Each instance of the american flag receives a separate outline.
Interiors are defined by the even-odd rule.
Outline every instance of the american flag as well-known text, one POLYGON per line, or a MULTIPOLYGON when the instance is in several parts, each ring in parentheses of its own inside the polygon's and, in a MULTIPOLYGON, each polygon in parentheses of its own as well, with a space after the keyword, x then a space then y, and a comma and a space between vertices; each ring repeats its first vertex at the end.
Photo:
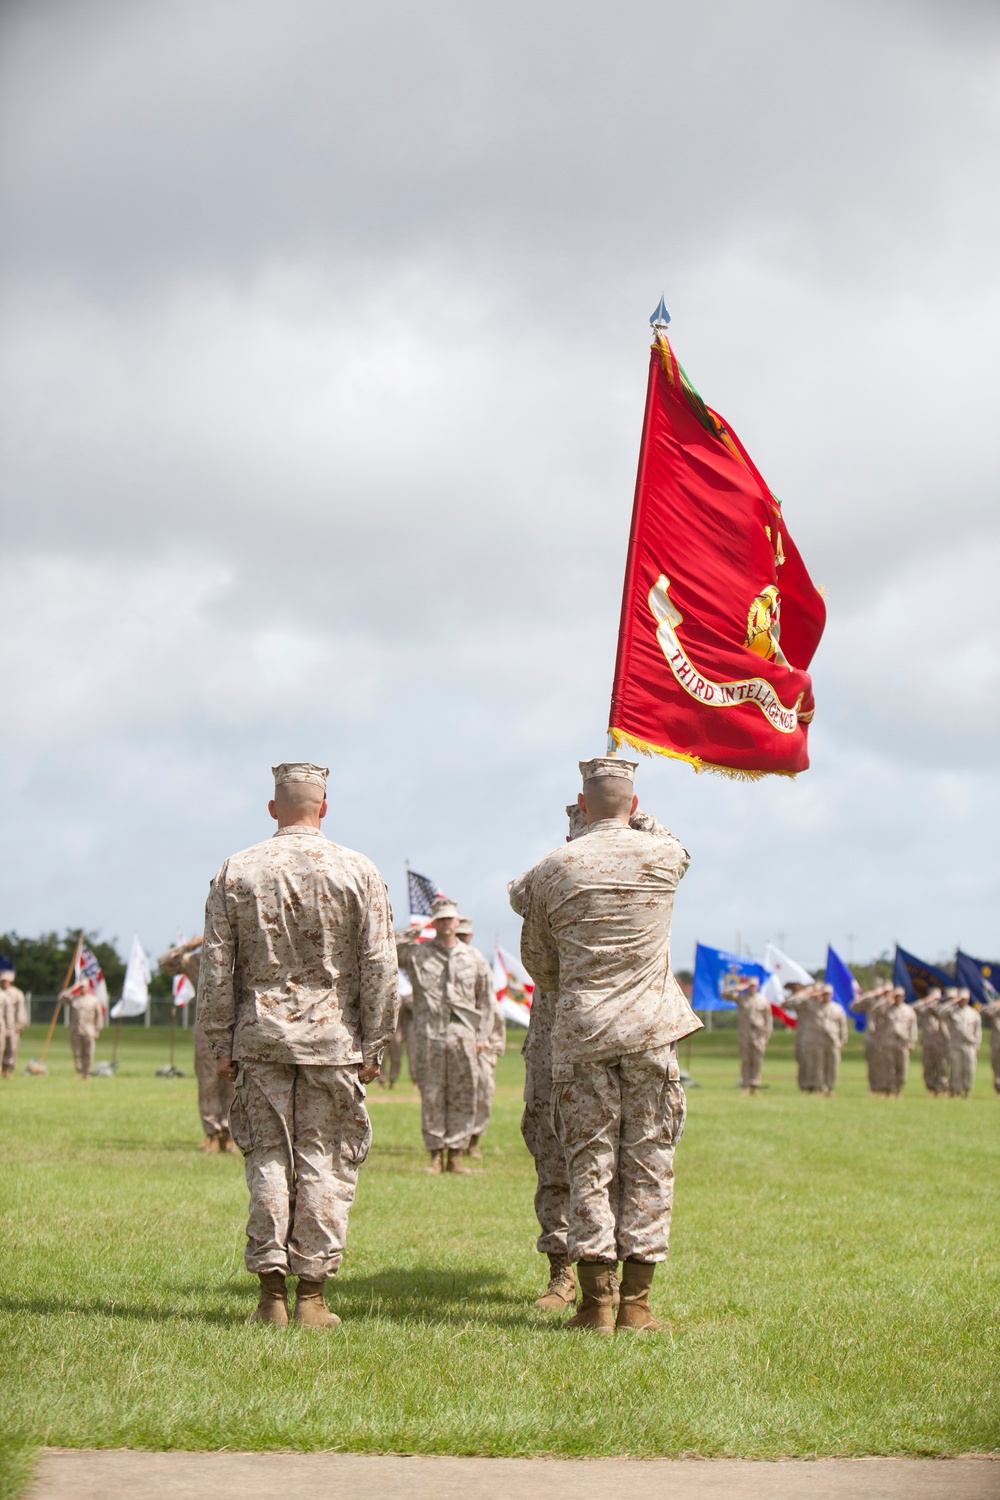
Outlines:
POLYGON ((81 938, 74 966, 74 980, 78 984, 85 980, 91 989, 106 1006, 108 997, 107 988, 99 962, 89 947, 81 938))
POLYGON ((422 925, 422 920, 431 917, 433 902, 442 897, 442 893, 433 880, 428 877, 407 869, 408 894, 411 924, 422 925))

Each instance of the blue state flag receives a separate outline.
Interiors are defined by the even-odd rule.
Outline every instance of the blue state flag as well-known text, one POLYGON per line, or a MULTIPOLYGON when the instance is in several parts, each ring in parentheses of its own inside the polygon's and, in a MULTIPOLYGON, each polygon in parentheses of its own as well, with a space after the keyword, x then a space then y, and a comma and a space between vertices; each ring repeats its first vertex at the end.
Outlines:
POLYGON ((976 959, 959 950, 956 956, 956 985, 970 989, 972 999, 982 1004, 991 1003, 1000 994, 1000 963, 976 959))
POLYGON ((867 1028, 865 1014, 852 1012, 850 1008, 851 1001, 860 993, 860 987, 843 960, 829 944, 825 976, 825 983, 833 988, 833 998, 839 1003, 853 1023, 857 1031, 863 1031, 867 1028))
POLYGON ((698 943, 696 947, 696 954, 692 1001, 692 1008, 697 1011, 735 1009, 733 1002, 724 999, 722 992, 741 978, 757 977, 762 988, 770 972, 753 959, 723 950, 714 949, 698 943))
POLYGON ((893 973, 893 985, 904 988, 906 1002, 912 1004, 917 998, 924 998, 931 989, 953 987, 955 983, 953 977, 944 970, 926 962, 903 950, 897 945, 895 955, 893 973))

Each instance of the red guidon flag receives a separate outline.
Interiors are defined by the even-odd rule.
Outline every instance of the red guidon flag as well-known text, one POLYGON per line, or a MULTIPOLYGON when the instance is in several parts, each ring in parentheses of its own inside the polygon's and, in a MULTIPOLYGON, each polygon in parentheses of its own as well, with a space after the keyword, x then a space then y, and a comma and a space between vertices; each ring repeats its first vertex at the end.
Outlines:
POLYGON ((766 774, 794 774, 808 767, 807 730, 815 709, 808 667, 824 628, 825 607, 787 531, 780 506, 732 430, 699 397, 682 370, 665 335, 659 332, 653 346, 626 571, 609 731, 611 742, 688 761, 696 768, 752 778, 766 774))

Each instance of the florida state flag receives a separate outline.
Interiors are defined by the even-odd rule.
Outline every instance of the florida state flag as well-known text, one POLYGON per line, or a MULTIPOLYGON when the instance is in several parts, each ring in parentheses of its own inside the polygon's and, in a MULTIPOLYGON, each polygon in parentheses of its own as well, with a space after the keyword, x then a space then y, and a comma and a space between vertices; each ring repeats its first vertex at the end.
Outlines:
POLYGON ((767 774, 794 774, 808 767, 807 732, 815 708, 808 668, 825 624, 825 606, 788 534, 781 508, 732 430, 699 397, 682 370, 665 335, 658 331, 653 347, 626 570, 609 732, 612 743, 686 760, 695 767, 751 778, 767 774))

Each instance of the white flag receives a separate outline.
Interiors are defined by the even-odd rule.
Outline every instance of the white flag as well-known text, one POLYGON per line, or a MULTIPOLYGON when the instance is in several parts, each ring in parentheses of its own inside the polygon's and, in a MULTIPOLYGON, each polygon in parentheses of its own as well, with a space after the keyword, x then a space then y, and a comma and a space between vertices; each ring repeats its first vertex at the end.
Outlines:
POLYGON ((148 1005, 148 988, 151 976, 150 964, 137 935, 134 935, 129 955, 123 987, 122 997, 112 1008, 110 1014, 112 1019, 137 1016, 145 1013, 148 1005))
POLYGON ((765 949, 764 967, 777 976, 783 987, 792 984, 801 984, 812 986, 815 982, 812 976, 803 967, 769 942, 765 949))
POLYGON ((188 1005, 191 1000, 195 999, 196 992, 189 978, 185 974, 174 976, 172 983, 172 1003, 177 1008, 183 1008, 188 1005))

